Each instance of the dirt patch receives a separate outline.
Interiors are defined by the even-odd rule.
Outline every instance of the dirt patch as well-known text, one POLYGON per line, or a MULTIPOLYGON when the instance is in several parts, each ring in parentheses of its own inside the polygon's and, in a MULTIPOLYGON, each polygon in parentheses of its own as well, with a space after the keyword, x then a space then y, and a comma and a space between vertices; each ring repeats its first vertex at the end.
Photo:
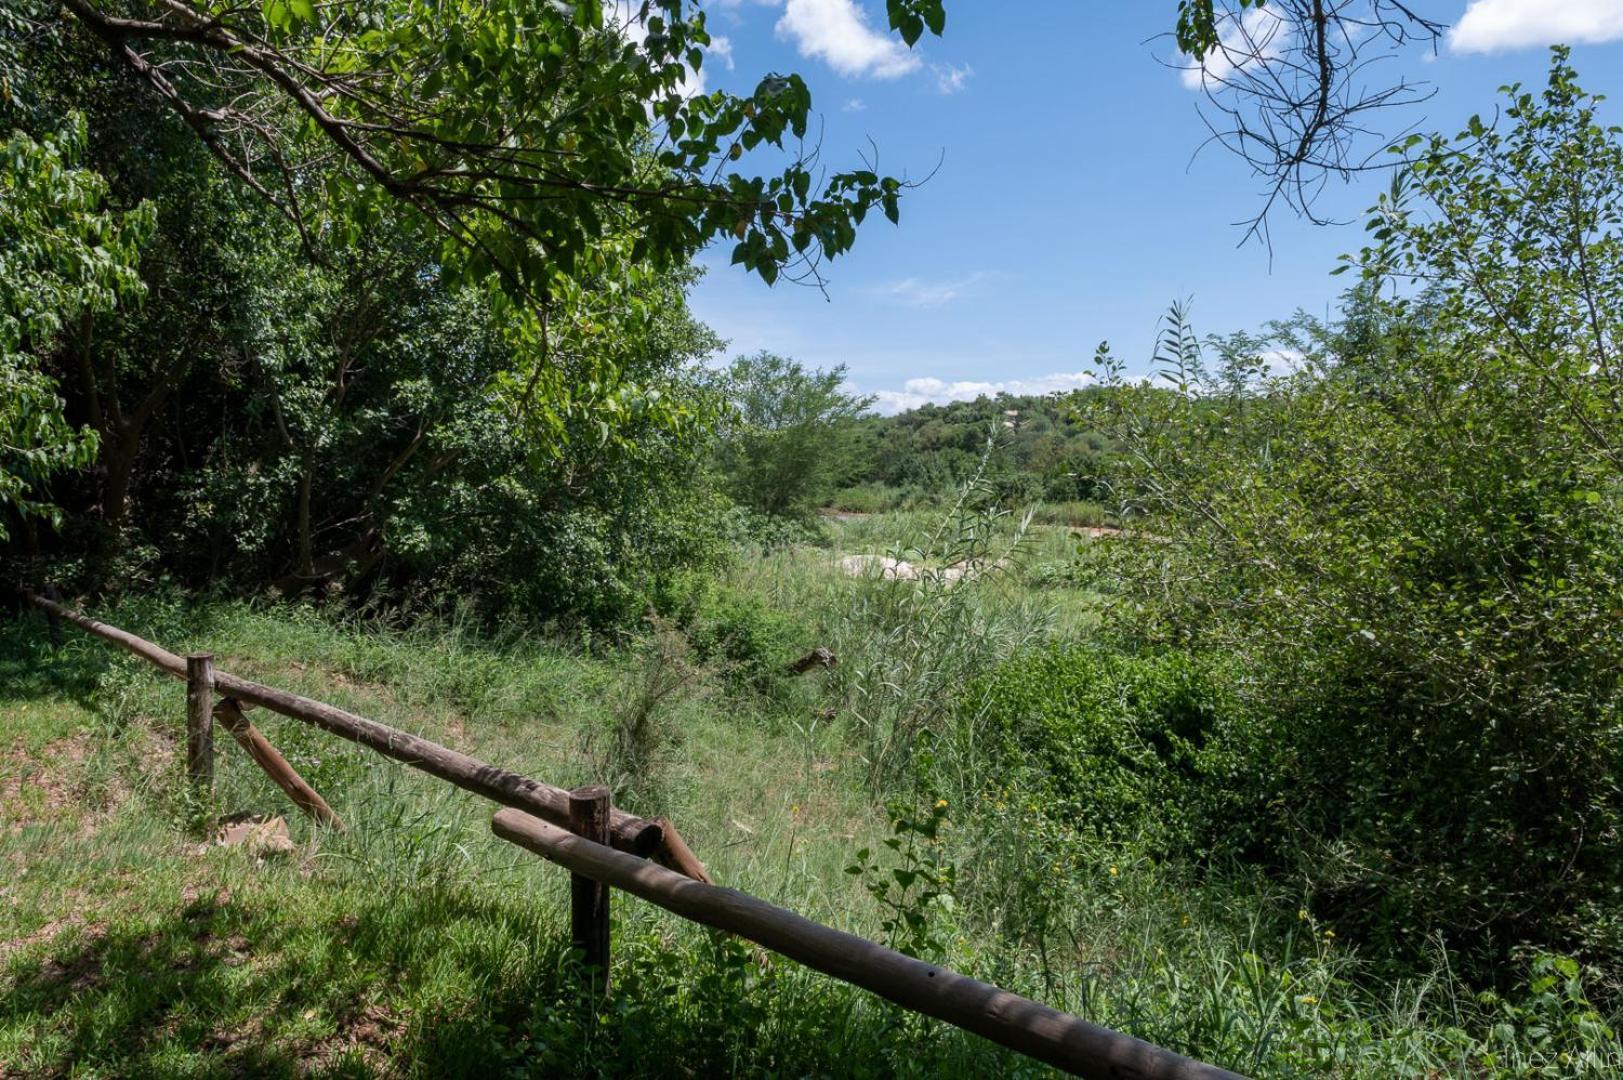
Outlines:
POLYGON ((105 928, 96 924, 86 924, 80 916, 75 915, 42 928, 39 934, 50 931, 49 938, 35 935, 36 941, 52 940, 69 929, 83 926, 83 944, 66 958, 48 957, 40 964, 35 981, 40 985, 63 989, 73 993, 84 993, 101 985, 104 980, 103 961, 98 943, 106 936, 105 928))
POLYGON ((336 1033, 311 1045, 302 1053, 298 1069, 299 1075, 307 1076, 326 1073, 334 1059, 354 1051, 371 1071, 381 1075, 390 1074, 389 1064, 394 1046, 406 1023, 403 1017, 376 1003, 368 1003, 351 1015, 340 1018, 336 1033))
MULTIPOLYGON (((77 910, 64 917, 52 920, 33 932, 0 941, 0 966, 13 954, 29 948, 34 945, 52 941, 65 931, 86 925, 86 920, 77 910)), ((72 901, 83 895, 76 893, 75 897, 67 898, 72 901)), ((100 936, 99 928, 94 928, 96 936, 100 936)))
POLYGON ((62 811, 82 807, 83 765, 91 753, 89 733, 78 733, 46 744, 36 756, 17 744, 0 756, 0 810, 12 835, 20 832, 24 826, 63 816, 62 811))

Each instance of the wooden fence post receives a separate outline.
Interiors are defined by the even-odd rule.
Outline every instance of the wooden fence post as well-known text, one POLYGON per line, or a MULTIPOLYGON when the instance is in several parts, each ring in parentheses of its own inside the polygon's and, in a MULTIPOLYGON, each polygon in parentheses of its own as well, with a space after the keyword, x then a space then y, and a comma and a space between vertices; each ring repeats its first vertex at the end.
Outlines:
MULTIPOLYGON (((61 617, 53 611, 46 609, 49 640, 53 648, 60 648, 64 645, 61 617)), ((54 583, 47 583, 44 588, 44 596, 55 603, 60 603, 60 593, 54 583)))
POLYGON ((186 656, 187 684, 187 774, 194 787, 204 792, 212 792, 214 771, 212 738, 214 685, 213 658, 211 653, 193 653, 186 656))
MULTIPOLYGON (((589 986, 594 993, 605 993, 609 985, 610 932, 609 887, 591 878, 578 874, 571 874, 572 935, 574 947, 582 952, 589 986)), ((595 843, 607 845, 609 841, 610 790, 605 785, 590 785, 570 791, 568 800, 570 831, 595 843)))
POLYGON ((214 715, 250 757, 299 807, 321 823, 340 832, 346 831, 344 824, 323 798, 306 782, 243 714, 240 706, 234 699, 225 698, 214 707, 214 715))

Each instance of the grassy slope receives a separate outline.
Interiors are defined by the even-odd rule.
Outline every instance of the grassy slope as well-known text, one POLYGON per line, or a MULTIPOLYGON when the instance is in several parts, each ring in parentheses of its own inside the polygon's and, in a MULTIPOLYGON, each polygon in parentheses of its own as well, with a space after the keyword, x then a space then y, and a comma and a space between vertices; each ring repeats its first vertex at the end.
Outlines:
MULTIPOLYGON (((0 630, 0 1075, 491 1074, 1011 1075, 1040 1072, 1025 1061, 622 897, 616 908, 616 994, 594 1017, 568 977, 565 875, 489 837, 489 805, 296 723, 256 712, 255 719, 351 825, 348 835, 317 834, 231 744, 221 747, 216 807, 190 805, 180 781, 183 688, 73 631, 57 649, 33 617, 0 630), (299 851, 265 859, 199 842, 204 810, 285 813, 299 851)), ((1457 1002, 1447 978, 1366 987, 1355 962, 1322 928, 1293 918, 1295 903, 1239 885, 1216 891, 1125 851, 1093 850, 1048 829, 1016 792, 954 792, 950 848, 960 867, 960 906, 941 923, 950 964, 1183 1051, 1262 1075, 1386 1075, 1543 1066, 1567 1074, 1526 1032, 1564 1022, 1573 1010, 1521 1013, 1457 1002)), ((335 625, 307 612, 224 603, 189 606, 144 599, 99 614, 174 649, 211 648, 222 668, 326 700, 564 786, 606 775, 612 721, 663 671, 658 650, 618 651, 528 642, 504 647, 447 629, 409 634, 335 625)), ((854 747, 862 745, 814 675, 773 705, 702 672, 663 702, 663 727, 681 736, 651 780, 626 796, 633 809, 670 815, 719 879, 856 933, 882 938, 880 910, 844 867, 888 834, 854 747)), ((848 671, 878 639, 852 627, 866 587, 832 572, 829 551, 798 549, 735 567, 731 585, 796 616, 809 644, 834 643, 848 671)), ((924 524, 904 517, 849 523, 841 548, 876 552, 924 524)), ((1094 618, 1086 595, 1064 588, 1040 622, 1048 635, 1080 633, 1094 618)), ((1003 609, 1041 600, 1012 581, 990 585, 985 602, 1003 609)), ((1058 529, 1035 538, 1035 562, 1064 557, 1072 543, 1058 529)))
MULTIPOLYGON (((180 782, 183 688, 79 634, 54 651, 32 618, 0 630, 0 717, 4 936, 0 938, 0 1074, 67 1071, 98 1075, 400 1070, 437 1075, 523 1061, 533 1068, 667 1074, 677 1062, 694 1075, 790 1063, 816 1071, 1015 1070, 1020 1064, 977 1041, 903 1020, 867 999, 623 898, 616 913, 619 992, 600 1025, 585 1024, 566 973, 567 916, 563 873, 490 838, 488 804, 291 722, 257 712, 254 718, 350 824, 349 836, 318 835, 233 746, 219 756, 217 810, 287 813, 298 854, 264 859, 199 842, 180 782)), ((515 653, 471 646, 453 634, 421 640, 347 632, 305 616, 221 604, 190 611, 121 610, 112 617, 178 650, 210 646, 222 668, 317 697, 566 786, 593 776, 591 740, 636 672, 555 649, 515 653)), ((660 785, 658 808, 675 818, 718 877, 833 924, 872 933, 866 904, 841 871, 851 846, 871 840, 883 822, 823 754, 751 726, 752 718, 694 701, 682 709, 683 749, 660 785)))

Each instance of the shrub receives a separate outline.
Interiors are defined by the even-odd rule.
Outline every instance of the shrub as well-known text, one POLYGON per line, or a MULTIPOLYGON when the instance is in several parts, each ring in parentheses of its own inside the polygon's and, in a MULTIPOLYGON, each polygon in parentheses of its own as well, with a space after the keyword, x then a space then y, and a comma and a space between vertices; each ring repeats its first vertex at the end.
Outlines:
POLYGON ((723 679, 733 691, 751 691, 771 698, 786 695, 790 678, 785 668, 804 648, 805 632, 793 619, 769 606, 758 594, 727 587, 697 573, 673 577, 659 593, 655 604, 660 613, 686 634, 696 661, 720 668, 723 679))
POLYGON ((1023 653, 1001 665, 967 694, 965 707, 976 710, 985 730, 993 733, 1005 775, 1014 774, 1028 793, 1037 793, 1048 814, 1068 819, 1082 830, 1106 839, 1143 842, 1160 852, 1189 846, 1198 822, 1194 819, 1207 759, 1219 754, 1216 738, 1239 715, 1235 699, 1214 670, 1183 653, 1137 658, 1086 646, 1055 646, 1023 653))
POLYGON ((1438 933, 1469 952, 1477 974, 1501 974, 1520 947, 1556 948, 1615 971, 1623 954, 1623 637, 1617 626, 1623 607, 1623 374, 1615 348, 1623 284, 1623 141, 1601 125, 1559 49, 1543 96, 1512 88, 1505 131, 1473 119, 1459 139, 1412 140, 1407 168, 1371 216, 1374 244, 1355 261, 1367 271, 1338 326, 1302 319, 1270 335, 1220 342, 1214 371, 1178 312, 1162 339, 1163 383, 1122 386, 1092 399, 1128 448, 1118 489, 1156 514, 1156 536, 1121 564, 1129 598, 1114 629, 1122 636, 1229 655, 1245 668, 1263 726, 1253 730, 1237 778, 1276 808, 1276 828, 1258 828, 1269 858, 1315 892, 1322 910, 1384 952, 1414 954, 1438 933), (1301 358, 1294 374, 1269 375, 1265 359, 1287 349, 1301 358))

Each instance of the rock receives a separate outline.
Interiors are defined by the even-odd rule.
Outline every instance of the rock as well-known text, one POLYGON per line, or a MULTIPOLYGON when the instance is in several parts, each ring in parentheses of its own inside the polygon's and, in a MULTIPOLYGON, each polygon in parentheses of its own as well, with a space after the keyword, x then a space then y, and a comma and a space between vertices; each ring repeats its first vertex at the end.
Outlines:
POLYGON ((876 572, 882 578, 892 580, 918 580, 921 575, 919 569, 905 561, 886 556, 862 554, 842 557, 839 565, 844 572, 852 576, 864 576, 876 572))
POLYGON ((289 834, 285 820, 280 815, 267 820, 250 818, 223 824, 216 837, 216 844, 223 846, 238 846, 257 856, 294 853, 296 848, 289 834))

